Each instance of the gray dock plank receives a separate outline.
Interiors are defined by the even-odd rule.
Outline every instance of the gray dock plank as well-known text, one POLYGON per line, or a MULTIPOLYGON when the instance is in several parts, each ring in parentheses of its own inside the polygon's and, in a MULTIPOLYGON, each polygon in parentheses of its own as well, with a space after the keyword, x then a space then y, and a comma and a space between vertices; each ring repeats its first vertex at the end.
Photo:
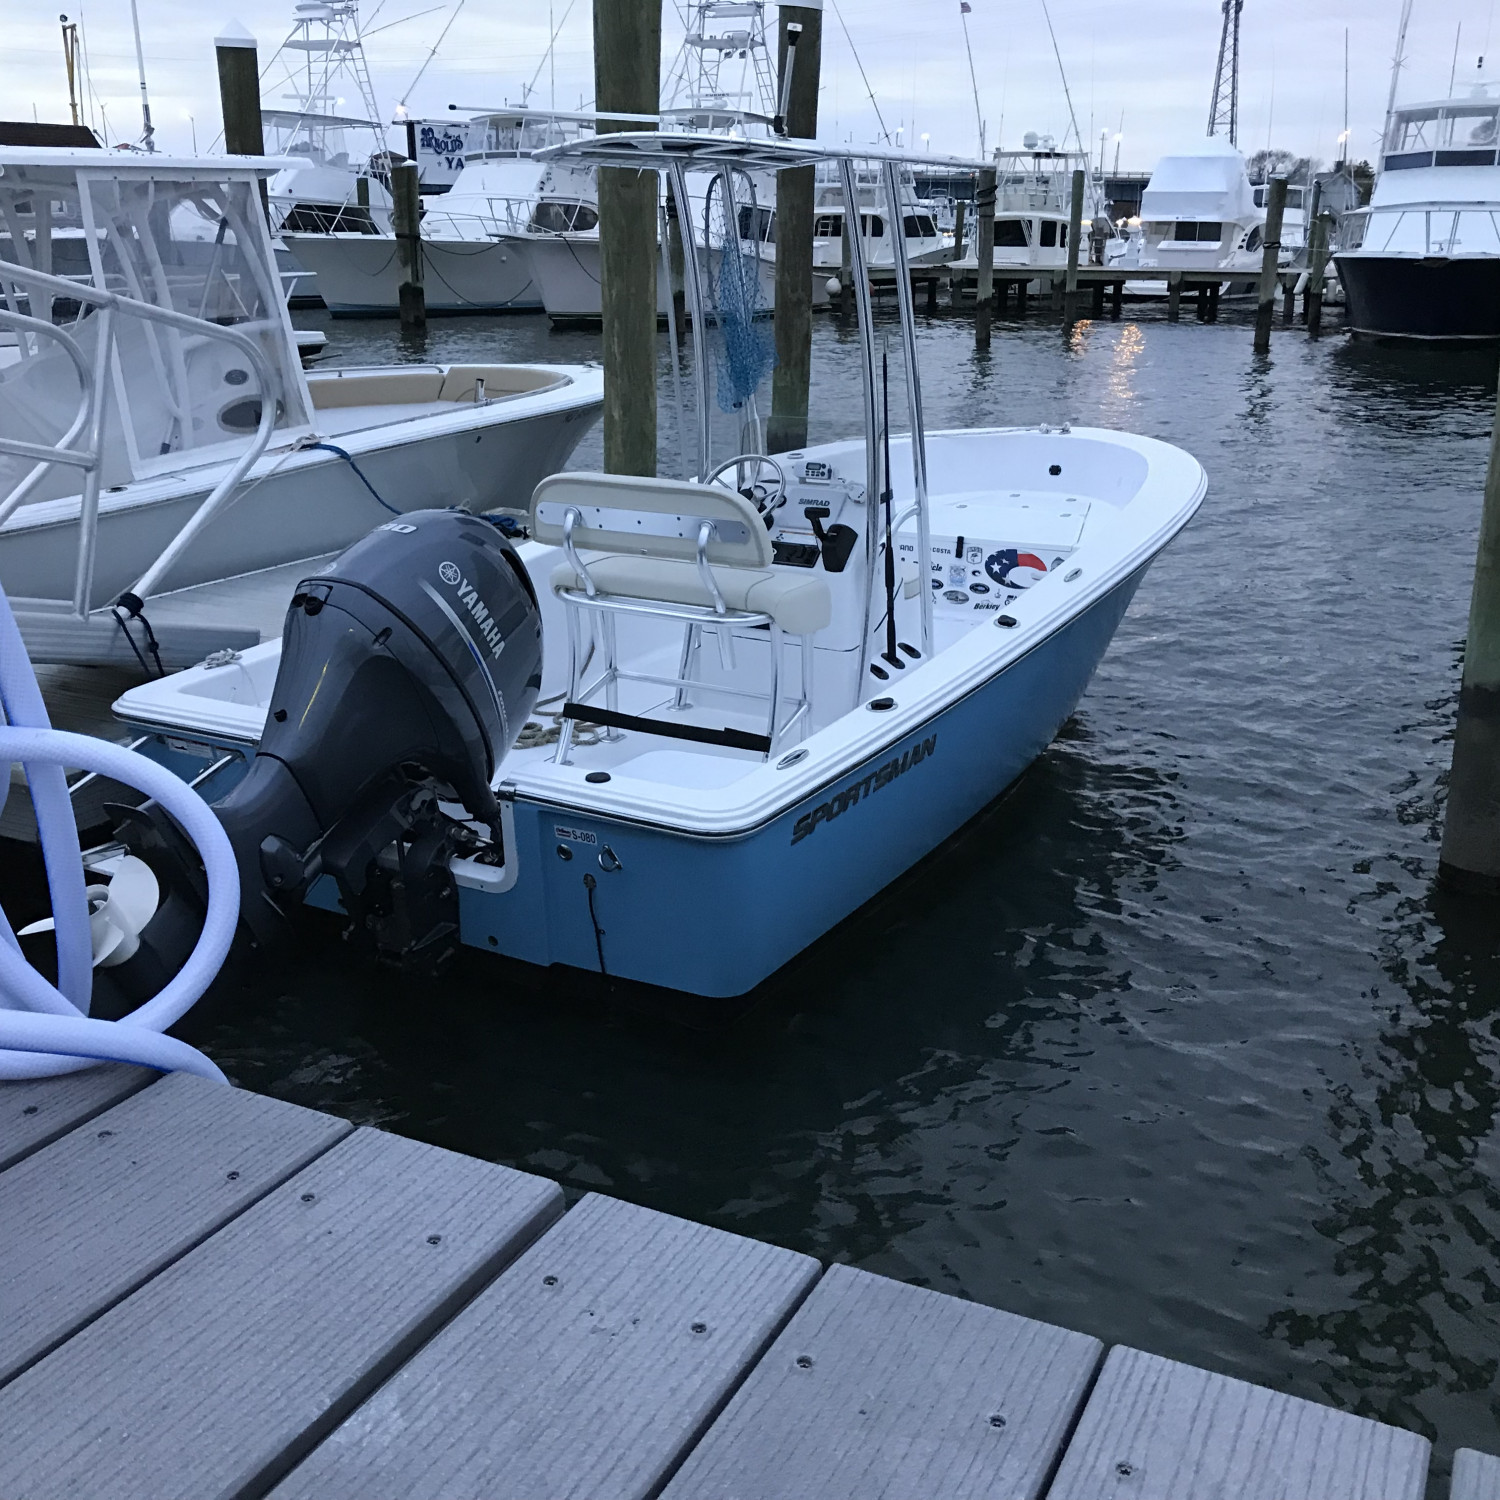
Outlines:
POLYGON ((1287 1500, 1291 1496, 1333 1500, 1422 1500, 1431 1445, 1418 1435, 1291 1396, 1119 1346, 1110 1353, 1048 1495, 1048 1500, 1287 1500))
POLYGON ((132 1096, 0 1175, 0 1386, 350 1132, 346 1121, 178 1073, 132 1096))
POLYGON ((561 1210, 561 1192, 553 1183, 372 1130, 359 1129, 0 1391, 0 1494, 35 1500, 104 1496, 114 1500, 207 1500, 264 1492, 561 1210))
POLYGON ((1455 1454, 1450 1495, 1450 1500, 1500 1500, 1500 1458, 1463 1448, 1455 1454))
POLYGON ((337 1431, 275 1491, 275 1500, 373 1500, 377 1497, 519 1500, 613 1499, 651 1495, 687 1446, 695 1439, 819 1273, 812 1258, 592 1194, 572 1210, 337 1431))
POLYGON ((63 1076, 24 1082, 0 1082, 0 1172, 161 1077, 156 1071, 117 1063, 63 1076))
POLYGON ((1041 1494, 1104 1350, 1093 1338, 839 1265, 829 1270, 664 1491, 665 1500, 739 1500, 746 1496, 816 1496, 820 1500, 975 1500, 980 1497, 1033 1500, 1041 1494))

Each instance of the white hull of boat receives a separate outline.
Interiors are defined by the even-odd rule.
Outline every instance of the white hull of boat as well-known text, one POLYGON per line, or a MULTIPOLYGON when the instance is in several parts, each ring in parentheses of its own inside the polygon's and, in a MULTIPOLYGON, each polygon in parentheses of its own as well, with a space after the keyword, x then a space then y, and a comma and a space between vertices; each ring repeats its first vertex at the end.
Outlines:
MULTIPOLYGON (((525 245, 533 279, 550 320, 560 323, 598 323, 602 316, 600 243, 597 237, 558 235, 510 242, 525 245)), ((768 310, 775 301, 775 261, 770 255, 759 256, 761 303, 768 310)), ((658 263, 657 286, 658 317, 664 318, 668 315, 670 294, 664 269, 658 263)), ((709 255, 711 269, 717 271, 719 252, 715 249, 709 255)), ((818 305, 816 277, 813 302, 818 305)))
MULTIPOLYGON (((488 313, 538 310, 542 305, 523 246, 512 240, 423 240, 424 300, 429 314, 488 313)), ((315 273, 315 284, 324 303, 334 316, 376 316, 397 314, 401 276, 394 238, 372 234, 286 235, 288 247, 302 265, 315 273)))
MULTIPOLYGON (((313 441, 325 441, 341 451, 286 443, 273 445, 251 469, 235 498, 181 557, 161 586, 183 589, 342 549, 396 512, 433 507, 460 507, 475 512, 525 505, 540 478, 561 468, 602 408, 602 372, 594 367, 551 367, 567 380, 559 388, 485 405, 450 403, 451 411, 403 418, 399 407, 380 407, 382 425, 347 431, 349 407, 317 412, 313 441)), ((200 506, 231 465, 227 460, 116 486, 101 496, 92 606, 104 608, 141 576, 200 506)), ((79 499, 75 495, 22 506, 0 529, 0 581, 12 598, 67 598, 72 592, 79 541, 79 499)), ((365 372, 341 371, 310 377, 309 386, 356 378, 365 372)))

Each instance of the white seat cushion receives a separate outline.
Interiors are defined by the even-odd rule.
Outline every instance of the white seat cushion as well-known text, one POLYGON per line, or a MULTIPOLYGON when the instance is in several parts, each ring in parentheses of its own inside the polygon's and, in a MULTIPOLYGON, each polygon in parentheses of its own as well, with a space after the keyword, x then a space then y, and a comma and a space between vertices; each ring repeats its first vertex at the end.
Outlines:
MULTIPOLYGON (((769 615, 784 632, 807 636, 827 627, 831 619, 831 596, 826 580, 816 572, 791 568, 751 569, 716 567, 711 571, 728 608, 769 615)), ((588 563, 590 575, 601 595, 712 607, 714 602, 704 586, 696 563, 651 557, 609 556, 588 563)), ((565 589, 585 590, 585 582, 566 562, 554 571, 550 583, 554 591, 565 589)))

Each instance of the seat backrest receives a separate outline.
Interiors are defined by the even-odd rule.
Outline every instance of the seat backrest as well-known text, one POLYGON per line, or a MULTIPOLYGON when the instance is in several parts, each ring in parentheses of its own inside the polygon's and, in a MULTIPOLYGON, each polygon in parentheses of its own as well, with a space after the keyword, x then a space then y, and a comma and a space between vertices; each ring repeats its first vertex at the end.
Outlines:
POLYGON ((707 545, 707 560, 717 566, 765 569, 772 561, 772 547, 764 522, 754 505, 739 493, 719 486, 645 477, 569 471, 546 478, 535 489, 531 510, 531 533, 538 542, 559 546, 563 544, 565 516, 570 509, 579 512, 573 535, 574 546, 586 551, 690 560, 696 558, 699 528, 705 519, 715 524, 715 533, 707 545))

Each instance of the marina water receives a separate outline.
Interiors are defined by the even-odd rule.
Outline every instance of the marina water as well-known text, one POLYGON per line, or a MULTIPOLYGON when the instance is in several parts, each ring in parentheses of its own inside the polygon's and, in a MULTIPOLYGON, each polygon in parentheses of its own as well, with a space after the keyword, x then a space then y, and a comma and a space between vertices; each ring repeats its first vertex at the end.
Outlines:
MULTIPOLYGON (((929 426, 1074 422, 1125 428, 1187 447, 1210 471, 1209 502, 1149 575, 1078 714, 1023 781, 959 838, 792 965, 737 1026, 707 1035, 620 1011, 602 982, 582 993, 473 954, 433 987, 353 966, 334 940, 274 974, 232 969, 189 1032, 244 1086, 761 1238, 1089 1332, 1419 1430, 1438 1440, 1440 1468, 1457 1445, 1496 1449, 1500 1316, 1500 928, 1491 909, 1447 902, 1432 890, 1495 381, 1493 356, 1393 351, 1280 331, 1268 361, 1252 356, 1248 323, 1229 311, 1213 327, 1147 313, 1124 323, 998 325, 992 355, 975 357, 969 320, 938 317, 923 327, 922 357, 929 426)), ((526 318, 433 321, 425 347, 401 346, 391 323, 327 322, 333 361, 597 359, 598 337, 526 318)), ((813 439, 858 431, 858 351, 852 335, 823 319, 814 331, 813 439)), ((662 472, 677 474, 666 338, 662 337, 662 472)), ((579 468, 601 463, 598 431, 577 452, 579 468)))

